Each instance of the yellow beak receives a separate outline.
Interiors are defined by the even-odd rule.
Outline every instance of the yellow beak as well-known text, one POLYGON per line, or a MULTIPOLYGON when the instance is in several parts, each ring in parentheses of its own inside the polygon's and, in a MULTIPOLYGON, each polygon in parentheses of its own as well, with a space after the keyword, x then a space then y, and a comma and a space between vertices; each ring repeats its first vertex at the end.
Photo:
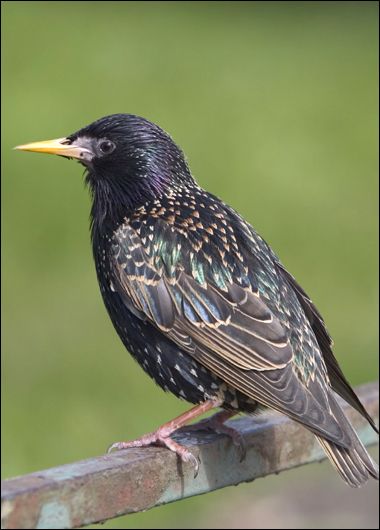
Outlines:
POLYGON ((58 139, 31 143, 23 145, 17 146, 13 149, 28 151, 59 155, 71 158, 75 158, 81 160, 85 159, 93 153, 82 145, 75 144, 75 142, 71 142, 66 138, 60 138, 58 139))

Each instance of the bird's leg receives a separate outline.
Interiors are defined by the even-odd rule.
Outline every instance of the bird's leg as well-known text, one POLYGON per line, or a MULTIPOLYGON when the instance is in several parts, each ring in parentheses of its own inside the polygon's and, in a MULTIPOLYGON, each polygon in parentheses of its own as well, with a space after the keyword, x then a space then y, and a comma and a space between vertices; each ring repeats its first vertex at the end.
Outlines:
POLYGON ((184 426, 190 421, 210 410, 219 406, 222 404, 222 400, 208 400, 203 403, 194 407, 188 411, 168 422, 164 424, 155 431, 147 434, 135 440, 127 442, 117 442, 112 444, 108 449, 108 453, 115 449, 118 450, 129 448, 144 447, 152 445, 160 445, 166 447, 177 454, 184 462, 192 462, 195 468, 195 476, 197 475, 199 467, 198 459, 193 455, 189 449, 181 445, 170 437, 172 433, 184 426))
POLYGON ((243 461, 246 455, 246 444, 240 432, 229 426, 225 425, 225 421, 226 421, 240 412, 239 411, 227 410, 223 410, 206 419, 202 420, 199 422, 186 427, 186 430, 210 430, 220 434, 226 434, 237 448, 240 454, 240 461, 243 461))

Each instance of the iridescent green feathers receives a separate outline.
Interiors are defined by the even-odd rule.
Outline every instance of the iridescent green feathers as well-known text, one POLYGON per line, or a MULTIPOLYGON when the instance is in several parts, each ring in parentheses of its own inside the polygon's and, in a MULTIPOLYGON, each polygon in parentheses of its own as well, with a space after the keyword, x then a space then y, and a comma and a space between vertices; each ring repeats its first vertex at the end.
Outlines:
POLYGON ((377 478, 378 470, 340 409, 332 389, 337 392, 360 412, 375 427, 341 371, 331 349, 331 340, 321 316, 306 294, 284 268, 268 245, 237 213, 218 199, 197 186, 181 150, 162 129, 146 120, 132 115, 121 114, 103 118, 71 136, 72 141, 84 136, 111 141, 115 147, 111 154, 94 156, 88 170, 87 180, 93 193, 93 205, 91 213, 93 250, 103 298, 116 329, 126 346, 149 374, 163 387, 194 403, 214 398, 224 399, 223 406, 251 412, 258 403, 280 411, 303 424, 315 433, 331 460, 348 483, 357 487, 371 475, 377 478))
POLYGON ((331 343, 322 319, 307 296, 284 269, 266 243, 231 209, 194 187, 190 201, 184 200, 181 194, 189 194, 188 190, 176 191, 176 200, 169 197, 156 200, 152 209, 141 208, 118 228, 112 240, 111 271, 113 287, 123 298, 128 308, 142 319, 146 319, 169 337, 179 348, 230 386, 251 399, 281 412, 302 423, 315 433, 332 461, 348 484, 358 486, 370 476, 378 477, 378 470, 343 414, 330 389, 329 370, 333 378, 333 386, 375 426, 349 385, 336 369, 337 364, 329 347, 331 343), (190 212, 183 215, 180 198, 190 212))
POLYGON ((165 333, 183 350, 235 388, 262 403, 285 413, 305 424, 315 432, 345 447, 350 442, 330 412, 325 365, 319 353, 318 345, 296 295, 288 286, 276 265, 276 259, 267 246, 234 212, 212 198, 208 198, 202 190, 194 189, 189 203, 177 190, 176 198, 187 204, 183 207, 170 197, 162 199, 150 209, 141 208, 115 232, 112 249, 113 277, 114 288, 127 298, 126 303, 143 318, 152 322, 165 333), (188 229, 196 224, 196 230, 188 229))

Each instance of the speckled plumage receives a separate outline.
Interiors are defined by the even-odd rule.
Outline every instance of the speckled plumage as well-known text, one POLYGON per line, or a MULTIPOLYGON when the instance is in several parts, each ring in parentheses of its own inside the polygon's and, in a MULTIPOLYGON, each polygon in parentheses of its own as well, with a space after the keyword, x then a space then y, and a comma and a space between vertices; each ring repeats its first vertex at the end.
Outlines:
POLYGON ((375 426, 342 373, 331 350, 332 342, 321 316, 306 294, 282 265, 268 245, 240 215, 219 199, 199 187, 192 176, 182 152, 165 132, 147 120, 131 115, 114 115, 97 121, 67 138, 72 145, 85 145, 93 155, 85 164, 88 170, 86 178, 94 198, 91 214, 93 251, 102 296, 112 321, 123 343, 146 372, 164 389, 195 404, 208 400, 220 400, 227 410, 252 412, 258 404, 278 410, 304 425, 315 433, 328 455, 348 484, 358 486, 371 475, 377 477, 379 472, 335 400, 333 389, 342 396, 375 426), (111 153, 101 153, 99 147, 103 141, 111 142, 111 153))

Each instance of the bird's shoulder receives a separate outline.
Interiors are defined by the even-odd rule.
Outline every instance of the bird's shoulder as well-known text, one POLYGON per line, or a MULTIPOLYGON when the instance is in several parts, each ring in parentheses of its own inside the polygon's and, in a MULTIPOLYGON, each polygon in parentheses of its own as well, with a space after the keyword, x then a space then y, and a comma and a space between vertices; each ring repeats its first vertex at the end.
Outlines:
POLYGON ((229 282, 256 291, 260 288, 264 291, 268 291, 268 286, 274 290, 277 282, 277 271, 274 265, 274 254, 265 242, 243 218, 218 198, 200 188, 179 190, 141 206, 125 219, 113 235, 114 251, 130 246, 130 239, 134 240, 132 248, 139 244, 146 257, 159 269, 163 268, 167 276, 171 277, 183 270, 201 284, 209 283, 225 291, 229 282))

